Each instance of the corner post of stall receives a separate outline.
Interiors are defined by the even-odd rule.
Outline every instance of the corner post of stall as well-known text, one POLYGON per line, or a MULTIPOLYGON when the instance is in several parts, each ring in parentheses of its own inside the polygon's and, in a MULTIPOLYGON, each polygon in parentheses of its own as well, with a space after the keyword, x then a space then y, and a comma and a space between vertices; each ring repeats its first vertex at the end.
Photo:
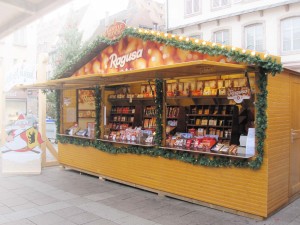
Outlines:
MULTIPOLYGON (((46 144, 47 140, 46 131, 46 95, 41 91, 43 90, 39 90, 38 97, 38 102, 39 106, 38 108, 39 128, 39 132, 41 133, 42 139, 45 141, 41 144, 42 156, 42 167, 46 166, 46 144)), ((46 81, 46 70, 48 59, 48 54, 44 53, 42 53, 41 55, 40 53, 38 60, 37 77, 37 81, 41 83, 46 81)))

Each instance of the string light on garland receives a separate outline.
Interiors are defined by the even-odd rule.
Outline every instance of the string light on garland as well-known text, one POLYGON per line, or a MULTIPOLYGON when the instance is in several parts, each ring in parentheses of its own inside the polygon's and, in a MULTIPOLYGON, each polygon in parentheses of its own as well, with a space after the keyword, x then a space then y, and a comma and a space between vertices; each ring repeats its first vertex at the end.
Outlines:
POLYGON ((255 51, 252 51, 251 54, 253 56, 256 54, 255 51))
POLYGON ((190 39, 188 37, 184 40, 186 40, 187 43, 190 39))

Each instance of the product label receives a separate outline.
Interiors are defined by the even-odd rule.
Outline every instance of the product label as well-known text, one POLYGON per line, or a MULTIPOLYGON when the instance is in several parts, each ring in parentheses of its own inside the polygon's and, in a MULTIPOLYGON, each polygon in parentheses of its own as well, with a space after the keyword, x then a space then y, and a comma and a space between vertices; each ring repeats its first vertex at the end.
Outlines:
POLYGON ((236 103, 240 103, 245 99, 250 99, 251 95, 250 89, 247 87, 232 87, 227 89, 227 99, 233 99, 236 103))

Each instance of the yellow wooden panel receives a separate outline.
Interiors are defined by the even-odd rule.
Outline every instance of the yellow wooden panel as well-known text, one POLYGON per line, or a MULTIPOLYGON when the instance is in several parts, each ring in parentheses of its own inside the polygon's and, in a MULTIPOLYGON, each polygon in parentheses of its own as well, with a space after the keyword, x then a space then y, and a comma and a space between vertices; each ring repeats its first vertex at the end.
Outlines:
POLYGON ((75 110, 75 114, 76 112, 77 103, 76 94, 76 90, 74 89, 70 90, 63 90, 63 99, 68 100, 68 104, 64 104, 64 102, 62 102, 63 106, 62 111, 62 129, 63 131, 68 128, 74 125, 75 124, 73 123, 77 121, 69 122, 66 121, 68 121, 67 118, 68 115, 67 115, 69 111, 67 110, 71 109, 75 110))
POLYGON ((275 210, 288 202, 289 162, 290 136, 290 107, 289 84, 289 74, 280 74, 273 77, 269 76, 268 91, 268 106, 267 110, 268 120, 268 124, 266 144, 266 154, 268 158, 268 214, 272 213, 275 210))
POLYGON ((83 147, 59 143, 59 161, 63 164, 120 180, 166 192, 201 201, 244 212, 265 217, 267 213, 267 169, 265 163, 260 170, 256 170, 237 168, 215 168, 193 165, 175 160, 170 160, 159 157, 155 158, 153 157, 129 154, 119 154, 115 155, 106 153, 89 147, 83 147))

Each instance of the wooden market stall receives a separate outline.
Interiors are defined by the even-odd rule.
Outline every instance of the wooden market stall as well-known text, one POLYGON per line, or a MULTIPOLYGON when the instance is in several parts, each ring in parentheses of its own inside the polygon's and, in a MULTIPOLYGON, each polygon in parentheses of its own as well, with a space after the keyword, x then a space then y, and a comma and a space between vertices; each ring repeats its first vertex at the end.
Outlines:
POLYGON ((127 28, 112 40, 101 38, 92 43, 74 64, 66 66, 56 79, 43 84, 35 84, 38 88, 56 89, 59 118, 59 162, 64 166, 105 178, 162 194, 238 214, 260 218, 265 218, 294 199, 300 191, 300 145, 299 141, 300 117, 297 113, 297 100, 300 96, 300 75, 290 70, 282 70, 279 57, 253 52, 194 39, 140 29, 127 28), (213 149, 216 136, 219 142, 219 149, 213 149))

